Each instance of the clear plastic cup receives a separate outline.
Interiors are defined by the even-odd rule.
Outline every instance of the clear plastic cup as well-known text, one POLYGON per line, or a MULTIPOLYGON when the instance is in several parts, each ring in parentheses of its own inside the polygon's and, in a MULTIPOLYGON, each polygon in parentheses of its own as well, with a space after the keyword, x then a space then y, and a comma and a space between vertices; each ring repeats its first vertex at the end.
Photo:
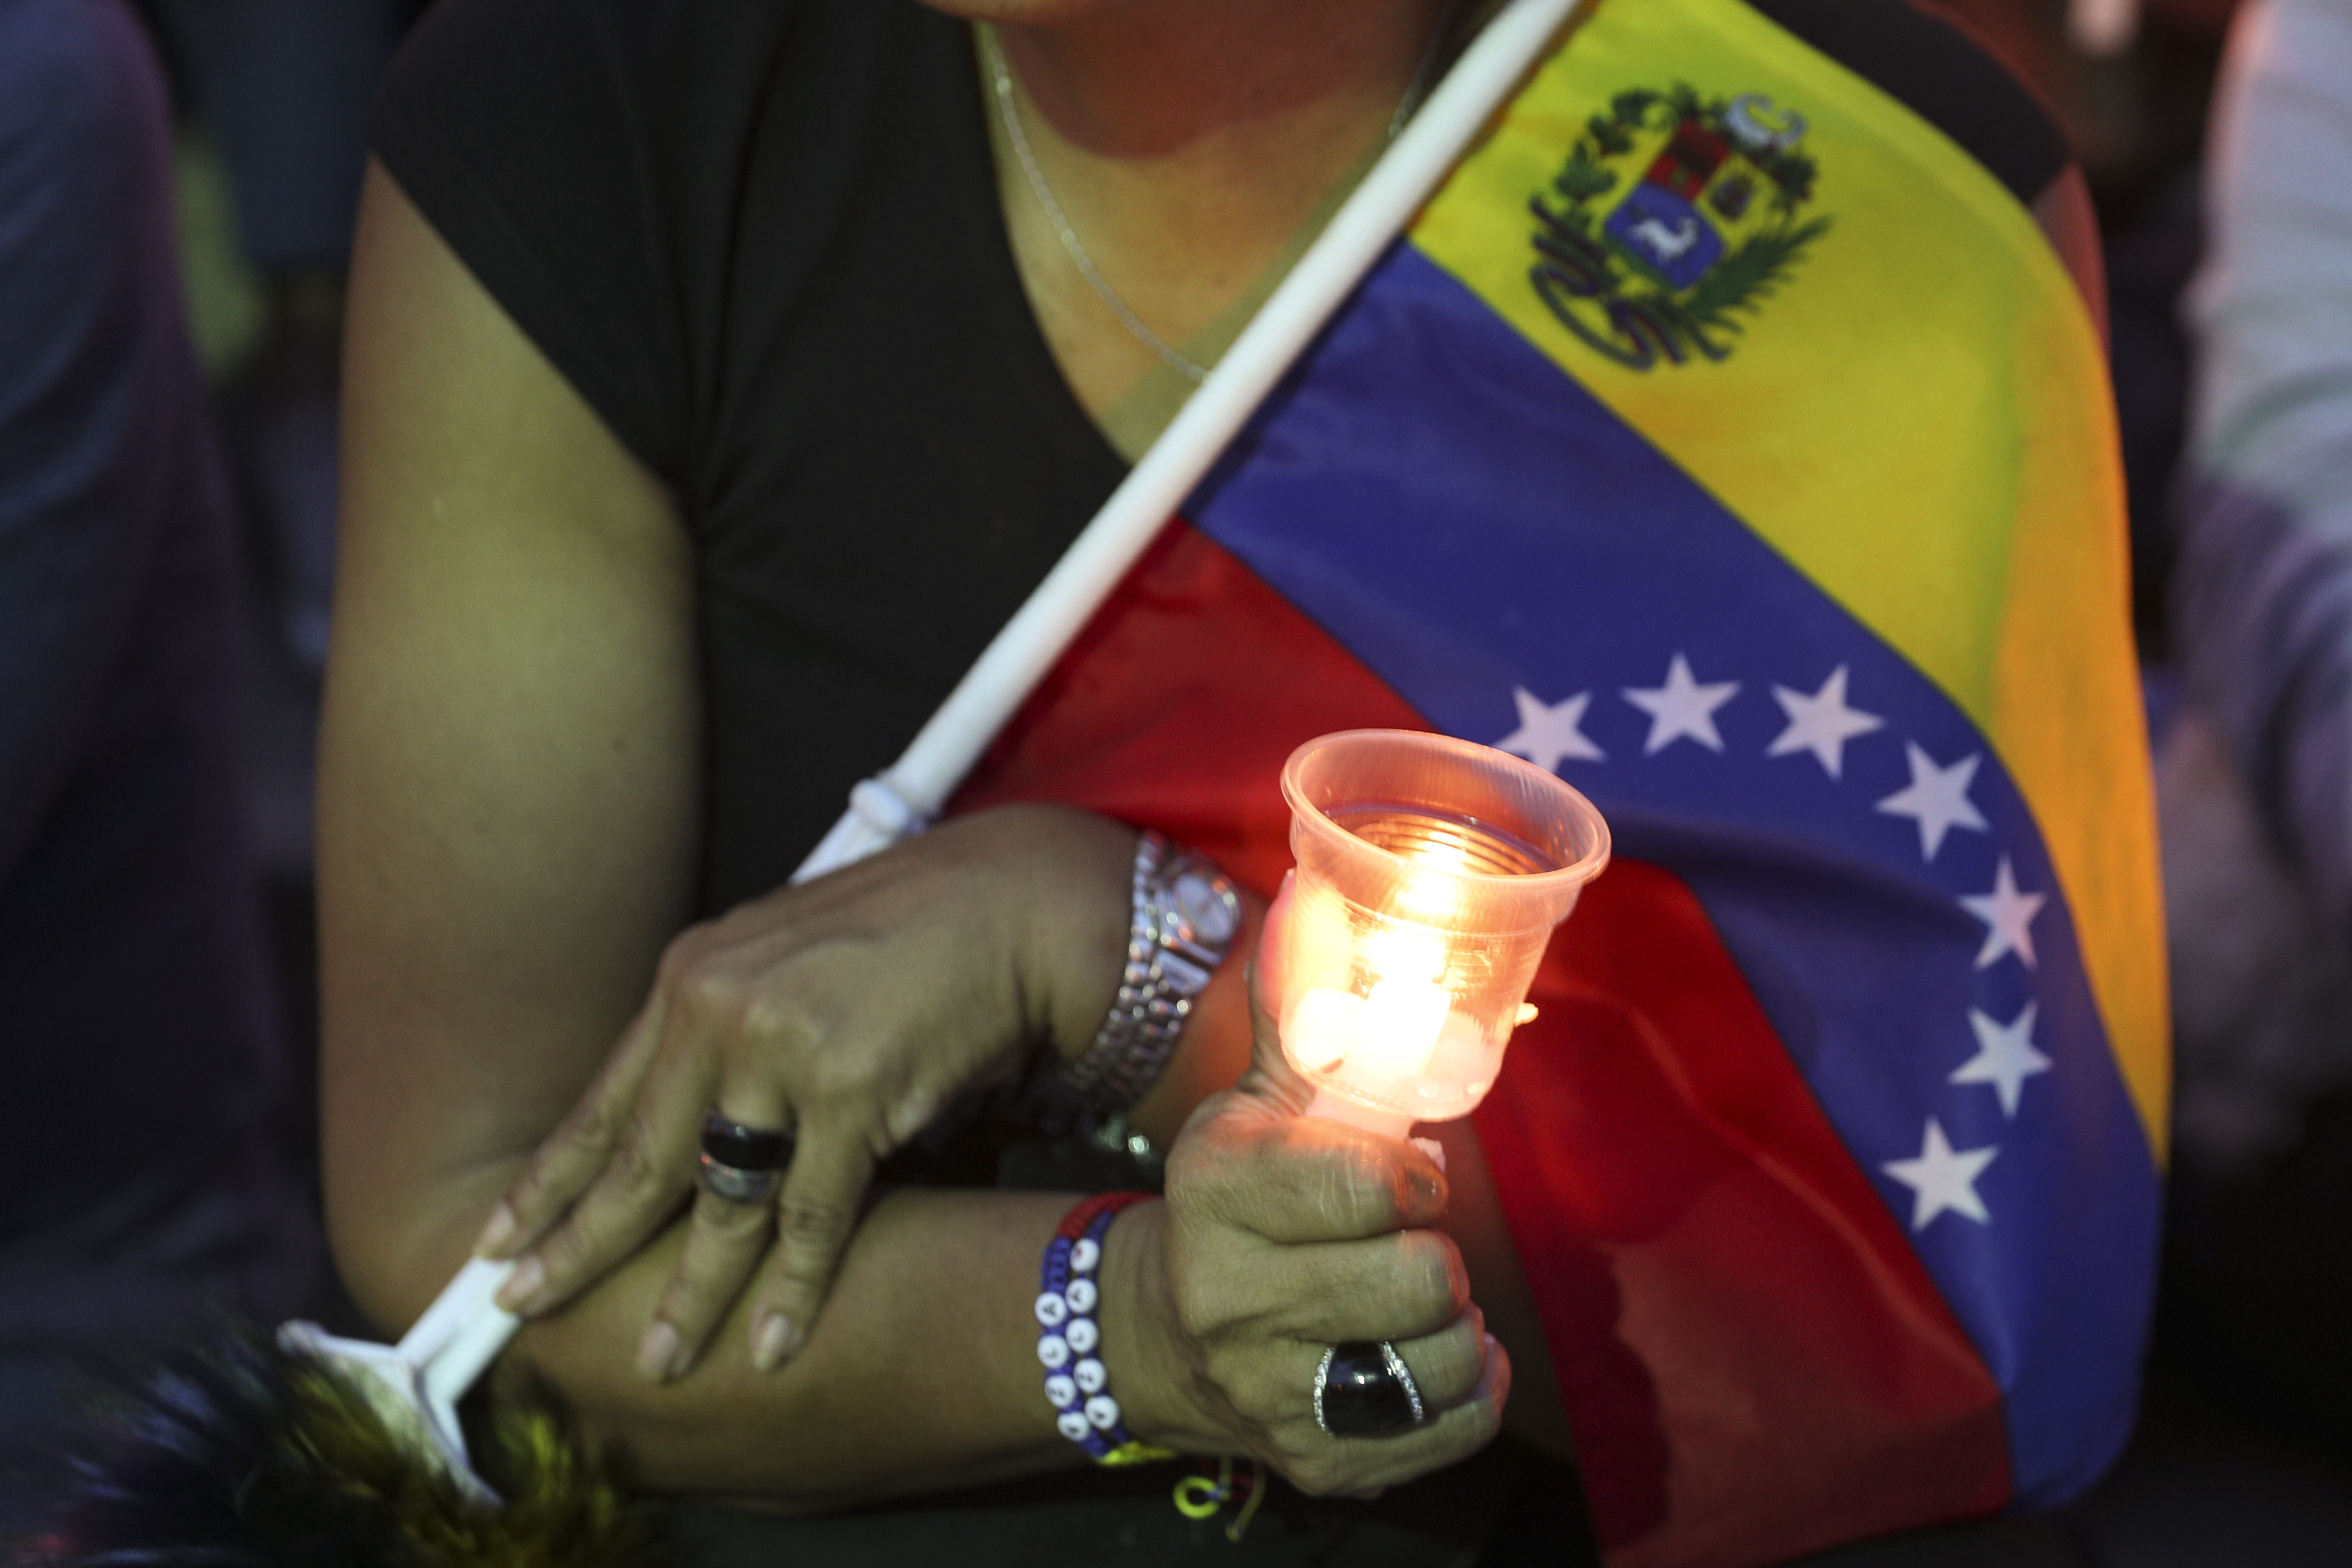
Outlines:
POLYGON ((1297 868, 1284 953, 1282 1045, 1292 1065, 1319 1089, 1311 1113, 1401 1136, 1412 1123, 1466 1116, 1490 1089, 1550 934, 1610 858, 1610 832, 1597 809, 1576 790, 1524 760, 1475 743, 1421 731, 1370 730, 1329 734, 1302 745, 1285 764, 1282 790, 1293 812, 1291 843, 1297 868))

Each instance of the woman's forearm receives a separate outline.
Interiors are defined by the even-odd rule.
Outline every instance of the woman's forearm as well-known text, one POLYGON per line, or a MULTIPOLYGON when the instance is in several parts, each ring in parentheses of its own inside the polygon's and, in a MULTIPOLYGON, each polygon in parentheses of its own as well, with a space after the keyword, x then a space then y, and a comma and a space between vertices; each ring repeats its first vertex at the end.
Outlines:
MULTIPOLYGON (((752 1368, 741 1303, 692 1373, 658 1385, 634 1370, 637 1341, 674 1269, 684 1226, 673 1227, 562 1311, 528 1325, 502 1365, 502 1377, 526 1368, 545 1377, 577 1411, 593 1436, 621 1441, 647 1487, 807 1510, 967 1485, 1085 1462, 1079 1451, 1057 1433, 1043 1389, 1033 1311, 1041 1252, 1074 1196, 915 1188, 883 1195, 866 1215, 803 1352, 772 1373, 752 1368)), ((1157 1331, 1126 1289, 1107 1289, 1101 1314, 1113 1390, 1136 1421, 1168 1426, 1167 1368, 1147 1342, 1157 1331)), ((421 1305, 462 1259, 474 1230, 469 1217, 496 1195, 509 1172, 488 1168, 454 1184, 429 1205, 441 1217, 410 1235, 401 1272, 421 1305)), ((1104 1282, 1133 1277, 1129 1254, 1156 1231, 1156 1215, 1136 1209, 1111 1226, 1104 1282)))

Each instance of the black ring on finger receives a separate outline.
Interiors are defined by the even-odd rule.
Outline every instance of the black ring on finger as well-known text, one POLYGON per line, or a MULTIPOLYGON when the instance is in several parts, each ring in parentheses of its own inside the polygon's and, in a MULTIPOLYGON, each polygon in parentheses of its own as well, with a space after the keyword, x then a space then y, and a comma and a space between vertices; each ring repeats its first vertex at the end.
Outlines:
POLYGON ((1328 1436, 1338 1437, 1373 1436, 1420 1425, 1427 1415, 1417 1384, 1392 1342, 1344 1342, 1327 1349, 1317 1370, 1313 1388, 1313 1409, 1318 1426, 1328 1436))
POLYGON ((791 1163, 795 1140, 791 1131, 759 1129, 727 1119, 714 1110, 705 1114, 700 1135, 701 1152, 721 1164, 749 1172, 780 1172, 791 1163))
POLYGON ((763 1202, 773 1195, 794 1152, 795 1139, 789 1131, 758 1129, 723 1118, 715 1110, 706 1114, 701 1129, 698 1176, 701 1185, 718 1198, 736 1202, 763 1202))

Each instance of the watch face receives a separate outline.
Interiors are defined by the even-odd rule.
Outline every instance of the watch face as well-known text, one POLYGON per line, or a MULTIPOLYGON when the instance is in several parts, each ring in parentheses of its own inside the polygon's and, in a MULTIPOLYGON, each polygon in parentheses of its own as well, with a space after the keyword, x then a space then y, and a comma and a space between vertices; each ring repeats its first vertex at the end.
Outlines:
POLYGON ((1238 926, 1238 908, 1231 893, 1220 888, 1213 878, 1196 871, 1186 871, 1175 879, 1170 889, 1175 909, 1198 941, 1210 945, 1221 945, 1230 941, 1238 926))

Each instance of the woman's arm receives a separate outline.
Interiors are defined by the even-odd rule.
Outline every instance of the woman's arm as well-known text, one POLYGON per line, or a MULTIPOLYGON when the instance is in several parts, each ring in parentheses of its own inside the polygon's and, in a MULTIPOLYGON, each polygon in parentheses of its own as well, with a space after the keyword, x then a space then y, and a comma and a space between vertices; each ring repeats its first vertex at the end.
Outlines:
MULTIPOLYGON (((357 251, 349 353, 342 572, 322 742, 320 835, 326 1186, 336 1253, 356 1298, 387 1329, 408 1323, 462 1260, 490 1205, 596 1071, 646 994, 661 952, 687 920, 697 817, 698 743, 690 552, 667 499, 457 263, 388 178, 371 174, 357 251)), ((603 1427, 625 1435, 656 1483, 831 1495, 887 1451, 908 1486, 1060 1458, 1042 1397, 1006 1398, 1031 1355, 1021 1342, 1037 1252, 1059 1213, 1052 1200, 919 1196, 880 1206, 852 1261, 835 1325, 788 1378, 751 1379, 740 1335, 675 1390, 647 1389, 629 1369, 677 1245, 673 1235, 520 1345, 603 1427), (934 1395, 875 1402, 915 1346, 934 1395), (940 1267, 956 1270, 955 1312, 922 1279, 940 1267)))
MULTIPOLYGON (((686 537, 662 491, 478 287, 387 178, 372 174, 357 253, 351 331, 342 574, 322 746, 320 843, 327 1192, 337 1256, 361 1305, 387 1328, 405 1325, 457 1268, 497 1195, 603 1063, 688 913, 699 779, 691 570, 686 537)), ((852 1264, 838 1323, 788 1380, 750 1379, 739 1336, 677 1389, 646 1389, 629 1369, 677 1243, 659 1246, 520 1344, 603 1427, 625 1434, 656 1483, 824 1494, 845 1484, 863 1436, 899 1457, 907 1485, 943 1476, 949 1455, 987 1469, 1060 1458, 1041 1398, 990 1398, 1030 1358, 1019 1340, 1034 1283, 1000 1263, 1035 1256, 1058 1213, 1051 1200, 919 1197, 881 1205, 852 1264), (887 1419, 911 1410, 829 1410, 828 1388, 887 1390, 889 1377, 840 1378, 835 1363, 873 1354, 877 1369, 918 1344, 940 1408, 902 1435, 887 1419), (938 1265, 956 1268, 966 1310, 927 1322, 919 1277, 938 1265)))
POLYGON ((355 253, 347 360, 340 580, 321 736, 319 843, 322 973, 324 1162, 331 1235, 354 1296, 381 1323, 405 1323, 456 1267, 487 1208, 451 1215, 447 1194, 476 1197, 483 1171, 526 1153, 568 1109, 645 994, 660 951, 687 919, 698 821, 699 742, 689 548, 665 494, 478 286, 387 177, 371 170, 355 253))
MULTIPOLYGON (((498 1195, 604 1062, 687 914, 698 784, 691 557, 664 494, 490 301, 381 172, 372 173, 362 221, 350 341, 343 566, 322 750, 320 851, 327 1187, 336 1255, 361 1305, 388 1329, 406 1324, 455 1269, 498 1195)), ((1140 1435, 1209 1449, 1252 1448, 1317 1487, 1380 1485, 1468 1452, 1496 1415, 1506 1373, 1483 1352, 1452 1246, 1428 1228, 1444 1193, 1409 1152, 1320 1148, 1240 1109, 1187 1134, 1196 1152, 1221 1124, 1232 1156, 1189 1159, 1182 1238, 1162 1245, 1169 1210, 1144 1205, 1113 1226, 1103 1318, 1114 1382, 1140 1435), (1398 1337, 1447 1415, 1431 1429, 1372 1447, 1321 1439, 1303 1413, 1317 1340, 1398 1337)), ((654 1485, 814 1503, 919 1490, 1073 1460, 1038 1387, 1030 1311, 1042 1246, 1067 1200, 1016 1194, 904 1193, 877 1204, 858 1230, 804 1353, 772 1373, 753 1373, 740 1314, 697 1371, 662 1386, 632 1371, 638 1338, 676 1265, 677 1226, 562 1311, 525 1330, 514 1354, 553 1378, 597 1430, 626 1438, 654 1485)))

